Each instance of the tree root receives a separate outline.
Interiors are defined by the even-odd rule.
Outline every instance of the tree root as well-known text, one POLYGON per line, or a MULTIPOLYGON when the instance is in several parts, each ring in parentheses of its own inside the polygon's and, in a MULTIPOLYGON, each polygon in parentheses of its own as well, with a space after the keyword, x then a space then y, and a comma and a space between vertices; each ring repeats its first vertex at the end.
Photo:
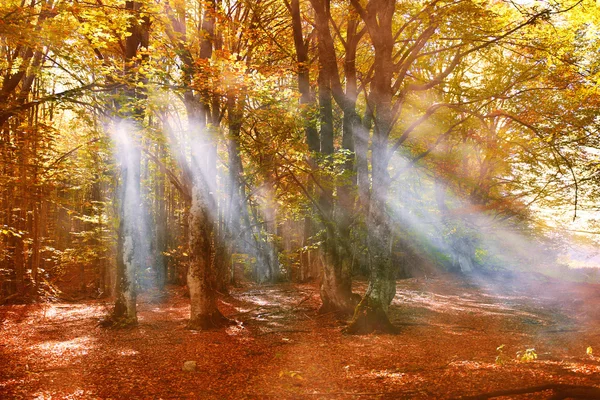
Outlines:
MULTIPOLYGON (((21 295, 19 293, 15 293, 13 294, 8 296, 1 299, 0 300, 0 305, 5 305, 3 304, 8 303, 14 299, 19 299, 17 298, 21 295)), ((18 301, 17 302, 18 304, 18 301)))
POLYGON ((485 400, 497 397, 534 393, 551 390, 555 392, 548 400, 579 399, 584 399, 589 400, 600 399, 600 388, 591 386, 586 386, 563 384, 547 384, 545 385, 535 386, 517 389, 502 390, 473 396, 468 396, 460 397, 459 400, 485 400))
POLYGON ((316 313, 320 315, 333 313, 342 315, 346 316, 351 315, 354 313, 356 307, 361 300, 361 296, 355 293, 351 293, 345 297, 344 301, 340 301, 337 303, 330 301, 324 301, 322 305, 321 305, 316 313))
POLYGON ((187 324, 186 328, 192 330, 207 330, 216 329, 236 324, 236 322, 225 317, 220 311, 217 310, 209 314, 203 315, 197 315, 192 318, 187 324))
POLYGON ((342 333, 351 334, 368 334, 376 331, 382 333, 398 333, 398 328, 392 324, 383 308, 379 302, 366 296, 358 305, 355 310, 353 318, 349 326, 344 329, 342 333))
POLYGON ((123 317, 117 317, 113 315, 108 315, 108 316, 101 318, 98 322, 97 326, 105 328, 112 328, 116 329, 127 328, 137 326, 138 321, 135 319, 123 317))

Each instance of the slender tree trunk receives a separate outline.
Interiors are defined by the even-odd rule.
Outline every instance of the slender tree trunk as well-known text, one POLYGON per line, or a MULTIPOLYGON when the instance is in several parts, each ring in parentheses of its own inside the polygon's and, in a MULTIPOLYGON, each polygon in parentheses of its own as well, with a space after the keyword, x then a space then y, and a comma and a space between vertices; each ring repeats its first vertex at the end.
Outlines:
POLYGON ((28 142, 24 132, 19 132, 20 140, 20 160, 19 171, 20 193, 20 200, 17 213, 18 217, 16 226, 21 233, 16 242, 15 251, 15 265, 17 273, 17 288, 20 295, 25 296, 27 291, 26 284, 26 263, 27 265, 26 254, 25 237, 27 213, 29 207, 27 173, 27 164, 29 163, 28 150, 28 142))
MULTIPOLYGON (((38 179, 38 166, 39 162, 38 153, 38 145, 40 140, 39 123, 39 106, 35 106, 32 110, 31 120, 30 124, 33 126, 31 142, 31 156, 32 160, 31 165, 31 185, 32 189, 31 214, 31 260, 32 296, 38 297, 39 279, 40 255, 40 204, 43 200, 40 191, 40 187, 38 179)), ((38 91, 37 83, 34 90, 38 91)), ((35 94, 39 97, 39 92, 35 94)), ((37 66, 42 62, 39 61, 37 66)))
MULTIPOLYGON (((248 221, 247 208, 243 183, 243 166, 241 156, 240 137, 245 99, 246 98, 242 97, 236 101, 234 94, 229 92, 228 98, 229 134, 228 144, 229 164, 229 176, 230 192, 228 208, 228 239, 230 242, 230 253, 242 253, 246 249, 244 243, 250 242, 250 226, 246 226, 246 221, 248 221)), ((229 261, 232 265, 232 269, 230 277, 233 285, 235 279, 232 261, 230 257, 229 261)))
MULTIPOLYGON (((319 134, 311 116, 312 112, 315 107, 315 99, 310 86, 310 75, 309 73, 310 63, 308 51, 308 42, 305 40, 302 28, 302 19, 299 0, 291 0, 289 10, 292 21, 292 28, 297 61, 297 72, 298 90, 300 94, 300 104, 302 108, 306 141, 310 152, 314 153, 320 151, 320 147, 319 134)), ((305 278, 313 278, 314 262, 316 258, 311 250, 305 250, 301 255, 301 265, 302 271, 301 276, 305 278)), ((309 241, 316 233, 315 223, 311 217, 307 216, 304 221, 303 237, 302 244, 303 247, 310 245, 309 241)), ((307 191, 312 192, 314 185, 310 182, 307 186, 307 191)))
POLYGON ((277 231, 278 221, 277 208, 275 199, 274 186, 271 182, 272 190, 268 190, 266 195, 264 212, 265 226, 268 237, 266 243, 266 253, 268 261, 269 275, 268 279, 272 282, 278 282, 281 278, 281 270, 279 261, 278 238, 277 231))
MULTIPOLYGON (((143 229, 143 221, 146 216, 142 210, 141 187, 141 151, 139 143, 139 132, 144 110, 139 104, 126 104, 126 110, 133 108, 133 111, 124 111, 122 120, 118 122, 117 129, 121 161, 120 170, 122 182, 120 192, 120 220, 117 247, 116 299, 112 319, 121 325, 137 324, 137 311, 136 307, 137 293, 137 274, 146 257, 145 251, 146 247, 143 229)), ((125 6, 131 13, 125 45, 125 64, 124 73, 127 79, 132 79, 129 75, 133 67, 140 47, 148 48, 149 20, 147 16, 139 18, 139 11, 143 4, 132 1, 126 1, 125 6)), ((125 100, 131 102, 142 99, 146 96, 135 89, 135 81, 129 81, 129 87, 125 89, 125 100)))
MULTIPOLYGON (((165 253, 167 250, 168 237, 167 239, 168 231, 167 200, 165 197, 165 192, 166 178, 164 172, 157 172, 156 184, 155 188, 156 198, 155 208, 156 212, 156 234, 154 266, 156 277, 156 283, 159 290, 163 291, 167 280, 167 259, 165 253)), ((162 143, 157 146, 157 157, 161 158, 165 156, 164 146, 162 143)))
MULTIPOLYGON (((120 217, 117 247, 116 297, 113 319, 124 324, 137 323, 136 297, 137 274, 142 260, 138 252, 141 246, 140 239, 141 234, 139 220, 142 216, 139 209, 140 205, 140 178, 141 156, 139 145, 127 149, 126 160, 122 161, 120 169, 121 180, 120 195, 120 217)), ((128 132, 131 138, 135 138, 135 132, 128 132)))
POLYGON ((447 239, 447 244, 451 253, 451 261, 450 270, 453 272, 461 272, 467 274, 472 272, 476 268, 475 255, 475 240, 461 229, 456 229, 457 225, 464 221, 454 220, 450 215, 446 200, 447 185, 439 177, 435 182, 434 191, 437 206, 441 213, 443 226, 445 227, 444 237, 447 239))

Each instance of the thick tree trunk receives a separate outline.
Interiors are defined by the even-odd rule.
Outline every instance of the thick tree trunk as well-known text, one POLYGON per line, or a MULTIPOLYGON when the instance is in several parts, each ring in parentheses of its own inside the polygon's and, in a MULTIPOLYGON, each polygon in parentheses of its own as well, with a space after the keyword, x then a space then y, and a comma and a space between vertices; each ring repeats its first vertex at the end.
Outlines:
MULTIPOLYGON (((191 169, 193 177, 191 204, 189 214, 189 231, 190 263, 187 275, 187 282, 190 293, 191 312, 188 329, 206 329, 218 327, 230 323, 217 308, 216 290, 217 276, 216 247, 214 241, 219 239, 216 235, 217 212, 216 191, 216 142, 209 131, 211 127, 207 125, 207 121, 212 123, 212 128, 218 128, 218 104, 216 98, 210 94, 209 87, 201 90, 199 102, 190 89, 185 94, 189 123, 191 130, 192 164, 191 169)), ((199 55, 201 60, 209 60, 212 56, 215 34, 216 2, 212 0, 205 3, 202 25, 202 36, 199 55)), ((190 85, 194 65, 186 65, 186 83, 190 85)), ((191 58, 187 57, 184 62, 192 62, 191 58)))
POLYGON ((187 283, 190 295, 191 310, 188 328, 193 329, 206 329, 215 328, 226 324, 228 320, 220 313, 217 307, 216 293, 217 278, 216 249, 214 245, 216 216, 217 211, 213 193, 214 189, 209 182, 210 176, 215 170, 210 164, 217 161, 211 157, 206 157, 206 153, 210 151, 212 146, 211 139, 207 137, 206 126, 206 113, 196 110, 196 104, 188 104, 188 110, 189 124, 192 128, 192 164, 190 169, 193 177, 191 187, 192 197, 189 211, 188 224, 189 251, 190 255, 187 276, 187 283))
POLYGON ((351 314, 361 297, 352 293, 352 283, 350 271, 347 264, 343 264, 340 259, 336 264, 332 264, 325 262, 320 288, 320 292, 322 303, 318 313, 339 312, 346 314, 351 314), (342 266, 336 268, 335 265, 342 266))
POLYGON ((387 213, 387 200, 390 183, 390 178, 387 170, 389 160, 388 139, 392 126, 392 74, 394 69, 392 23, 395 6, 394 0, 385 0, 375 9, 369 10, 365 21, 375 49, 373 86, 371 99, 374 106, 375 123, 372 147, 372 187, 367 221, 370 280, 368 289, 355 311, 353 319, 345 332, 352 333, 367 333, 376 330, 390 332, 395 330, 388 317, 388 309, 396 290, 395 275, 391 260, 392 236, 389 217, 387 213))
POLYGON ((212 254, 213 250, 212 243, 213 225, 209 210, 208 190, 201 176, 195 176, 192 191, 192 200, 189 215, 190 264, 188 270, 187 279, 190 296, 191 310, 188 328, 202 330, 223 326, 229 322, 218 310, 215 290, 216 278, 212 254))
POLYGON ((377 160, 385 160, 382 150, 374 146, 373 153, 373 174, 374 178, 368 217, 368 240, 370 277, 368 289, 355 311, 353 319, 345 332, 358 334, 369 333, 373 331, 394 332, 395 330, 388 317, 388 308, 396 293, 395 269, 393 268, 391 255, 392 235, 386 210, 387 193, 389 188, 389 177, 387 173, 387 163, 377 160))
MULTIPOLYGON (((358 301, 351 291, 352 255, 350 249, 350 224, 353 205, 351 181, 338 184, 338 203, 334 204, 333 193, 334 181, 325 174, 320 177, 319 209, 321 216, 321 221, 325 228, 326 236, 323 248, 325 259, 321 284, 322 312, 341 312, 350 313, 358 301)), ((318 78, 320 121, 320 153, 325 164, 331 161, 334 150, 333 105, 332 100, 333 86, 338 91, 336 99, 344 111, 343 147, 352 152, 353 146, 352 129, 360 119, 355 111, 356 99, 356 91, 353 54, 356 44, 354 38, 356 25, 349 26, 349 56, 353 60, 346 60, 346 67, 349 73, 348 93, 342 93, 337 70, 335 49, 329 28, 330 9, 328 0, 310 0, 315 12, 315 22, 318 40, 319 74, 318 78)), ((350 159, 343 167, 351 174, 353 164, 350 159)))
MULTIPOLYGON (((333 183, 331 178, 325 174, 320 175, 319 206, 321 217, 321 222, 325 228, 325 239, 322 249, 324 256, 323 271, 320 288, 322 305, 319 311, 322 313, 336 311, 348 312, 353 308, 349 276, 343 276, 341 268, 341 262, 338 244, 337 230, 333 218, 333 183)), ((321 164, 326 165, 330 163, 334 150, 333 138, 334 134, 333 119, 333 108, 330 83, 330 74, 325 64, 322 60, 326 55, 326 49, 320 36, 318 51, 320 59, 320 63, 318 82, 318 93, 320 125, 320 148, 321 164)), ((324 4, 313 0, 313 6, 316 12, 317 24, 318 29, 328 29, 327 18, 327 10, 316 8, 324 4)))

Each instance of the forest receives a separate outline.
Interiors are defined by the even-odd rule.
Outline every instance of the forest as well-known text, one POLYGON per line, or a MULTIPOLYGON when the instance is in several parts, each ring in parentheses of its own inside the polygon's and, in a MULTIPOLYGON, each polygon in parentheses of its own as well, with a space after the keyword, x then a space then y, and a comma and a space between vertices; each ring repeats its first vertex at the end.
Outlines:
POLYGON ((585 0, 0 0, 0 399, 600 399, 600 293, 600 2, 585 0))

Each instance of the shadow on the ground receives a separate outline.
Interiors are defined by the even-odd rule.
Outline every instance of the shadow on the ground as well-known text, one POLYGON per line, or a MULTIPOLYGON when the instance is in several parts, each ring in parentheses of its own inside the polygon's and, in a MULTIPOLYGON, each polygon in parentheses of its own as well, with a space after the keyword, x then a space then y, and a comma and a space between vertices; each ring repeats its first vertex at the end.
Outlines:
MULTIPOLYGON (((80 303, 0 307, 0 398, 320 398, 449 398, 493 390, 553 382, 593 385, 600 385, 600 361, 585 350, 599 344, 597 309, 600 298, 596 287, 550 284, 546 287, 563 294, 553 296, 535 286, 502 291, 497 287, 469 284, 451 277, 398 281, 397 295, 390 309, 391 320, 401 329, 398 335, 345 336, 341 332, 344 321, 338 321, 334 315, 318 315, 319 299, 317 286, 309 284, 250 285, 234 289, 219 302, 223 313, 239 323, 226 329, 202 332, 184 329, 190 307, 181 289, 171 286, 163 302, 155 302, 150 294, 140 296, 138 326, 128 329, 105 329, 98 327, 98 321, 108 310, 108 305, 98 301, 80 303), (194 373, 181 370, 185 361, 196 361, 194 373), (529 360, 520 359, 527 349, 532 349, 537 358, 529 360)), ((363 293, 367 282, 357 281, 354 292, 363 293)))

